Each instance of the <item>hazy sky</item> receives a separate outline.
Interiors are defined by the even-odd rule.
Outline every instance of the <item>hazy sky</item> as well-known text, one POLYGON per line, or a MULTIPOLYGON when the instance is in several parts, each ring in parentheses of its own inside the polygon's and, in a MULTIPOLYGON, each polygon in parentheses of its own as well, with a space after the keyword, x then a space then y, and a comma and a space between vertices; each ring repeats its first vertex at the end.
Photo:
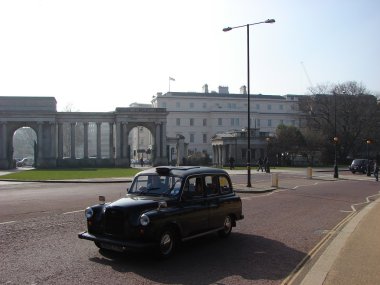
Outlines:
POLYGON ((207 83, 210 91, 217 90, 219 86, 228 86, 230 93, 238 93, 241 86, 247 84, 246 65, 246 28, 223 32, 224 27, 241 25, 263 21, 273 17, 277 23, 250 26, 251 93, 283 95, 288 94, 307 94, 310 84, 339 83, 352 80, 361 83, 373 92, 380 93, 380 0, 264 0, 193 0, 189 1, 171 0, 107 1, 87 0, 38 0, 0 0, 0 96, 54 96, 58 103, 58 111, 70 104, 78 111, 112 111, 117 107, 127 107, 132 102, 149 103, 157 92, 167 92, 169 88, 169 77, 175 78, 170 84, 171 91, 186 92, 190 91, 201 92, 203 85, 207 83))

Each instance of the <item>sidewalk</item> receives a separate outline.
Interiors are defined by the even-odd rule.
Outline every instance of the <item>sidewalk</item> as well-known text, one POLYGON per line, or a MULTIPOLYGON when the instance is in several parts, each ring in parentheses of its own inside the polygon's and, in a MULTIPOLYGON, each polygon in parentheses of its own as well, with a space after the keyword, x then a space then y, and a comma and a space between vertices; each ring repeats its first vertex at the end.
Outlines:
POLYGON ((303 285, 327 285, 380 284, 380 225, 379 221, 380 217, 380 198, 367 206, 351 219, 334 239, 310 270, 300 284, 303 285))

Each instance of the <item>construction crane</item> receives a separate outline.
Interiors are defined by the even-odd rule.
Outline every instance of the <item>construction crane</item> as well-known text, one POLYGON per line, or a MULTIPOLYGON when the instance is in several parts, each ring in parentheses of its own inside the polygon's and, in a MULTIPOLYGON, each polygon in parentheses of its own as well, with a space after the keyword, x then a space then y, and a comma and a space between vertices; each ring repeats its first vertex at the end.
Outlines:
POLYGON ((304 72, 308 80, 310 87, 313 87, 313 83, 312 83, 307 71, 303 62, 302 60, 301 62, 300 62, 304 72))

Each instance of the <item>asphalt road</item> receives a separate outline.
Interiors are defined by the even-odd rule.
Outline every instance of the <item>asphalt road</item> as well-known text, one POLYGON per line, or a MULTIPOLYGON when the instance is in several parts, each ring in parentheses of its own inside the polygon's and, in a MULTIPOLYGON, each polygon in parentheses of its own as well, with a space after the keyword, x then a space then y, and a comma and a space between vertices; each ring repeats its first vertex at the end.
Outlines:
MULTIPOLYGON (((85 207, 96 203, 98 195, 105 195, 107 200, 115 200, 125 193, 126 185, 118 183, 104 184, 62 184, 26 183, 0 184, 0 247, 1 257, 0 284, 189 284, 281 284, 304 259, 322 249, 321 241, 335 230, 337 225, 354 211, 359 210, 379 193, 379 184, 371 179, 349 180, 304 179, 302 174, 281 174, 280 188, 274 192, 259 194, 242 194, 245 219, 239 222, 229 239, 219 239, 215 234, 184 244, 170 260, 157 261, 148 253, 142 254, 130 253, 126 254, 112 253, 98 250, 93 243, 77 238, 77 233, 85 229, 86 225, 83 212, 85 207)), ((253 183, 265 185, 270 183, 270 175, 254 173, 253 183)), ((244 183, 245 175, 235 175, 231 177, 235 183, 244 183)))

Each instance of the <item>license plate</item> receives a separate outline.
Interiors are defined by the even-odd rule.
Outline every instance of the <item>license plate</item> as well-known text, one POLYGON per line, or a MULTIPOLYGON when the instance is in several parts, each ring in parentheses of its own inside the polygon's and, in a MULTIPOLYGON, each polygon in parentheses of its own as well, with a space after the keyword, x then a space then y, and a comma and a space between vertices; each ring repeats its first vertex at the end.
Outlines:
POLYGON ((124 252, 124 250, 122 246, 120 246, 112 244, 105 243, 101 243, 101 247, 105 249, 106 249, 119 252, 124 252))

